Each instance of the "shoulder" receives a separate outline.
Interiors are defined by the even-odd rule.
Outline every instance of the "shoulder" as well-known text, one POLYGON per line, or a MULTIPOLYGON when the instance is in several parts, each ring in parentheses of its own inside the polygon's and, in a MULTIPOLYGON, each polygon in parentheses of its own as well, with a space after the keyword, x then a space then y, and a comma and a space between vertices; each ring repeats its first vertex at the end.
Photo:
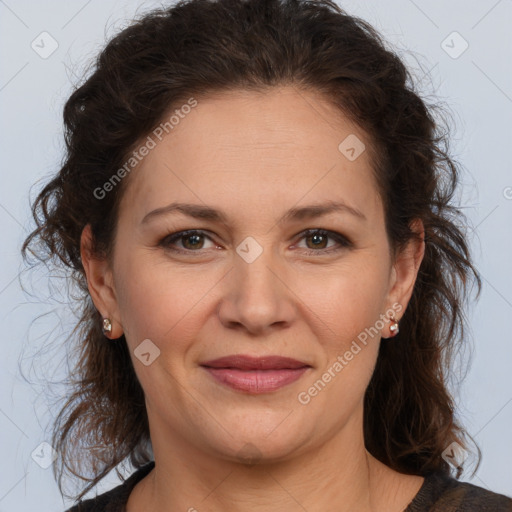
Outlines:
POLYGON ((79 502, 65 512, 119 512, 123 511, 131 491, 137 483, 149 473, 153 469, 155 462, 151 461, 137 470, 127 479, 121 484, 95 497, 79 502))
POLYGON ((423 512, 427 511, 438 512, 449 510, 455 512, 512 512, 512 498, 491 491, 476 485, 466 482, 461 482, 448 475, 440 473, 434 473, 425 477, 424 483, 414 499, 404 512, 423 512))

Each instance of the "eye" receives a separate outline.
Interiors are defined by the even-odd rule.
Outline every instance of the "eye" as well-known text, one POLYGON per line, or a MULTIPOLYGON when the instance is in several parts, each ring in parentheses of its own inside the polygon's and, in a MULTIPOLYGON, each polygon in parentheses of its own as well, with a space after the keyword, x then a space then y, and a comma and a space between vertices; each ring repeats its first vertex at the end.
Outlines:
MULTIPOLYGON (((170 251, 183 254, 200 253, 205 249, 218 247, 213 241, 211 237, 201 230, 187 230, 170 234, 163 238, 159 243, 159 245, 170 251), (211 244, 209 247, 204 245, 207 241, 211 244)), ((302 251, 309 255, 317 255, 336 252, 353 246, 353 244, 344 236, 337 232, 320 229, 310 229, 301 233, 299 240, 306 240, 306 248, 310 250, 302 251), (329 240, 335 241, 329 245, 329 240)), ((300 247, 297 243, 296 247, 300 247)))
POLYGON ((309 250, 305 253, 311 255, 317 253, 330 253, 351 247, 352 243, 344 236, 336 232, 319 229, 309 229, 301 234, 300 240, 304 239, 306 242, 306 246, 309 250), (329 238, 330 239, 334 240, 335 244, 328 245, 329 238))
POLYGON ((197 252, 202 249, 209 248, 205 246, 205 241, 208 240, 215 246, 211 238, 202 231, 198 230, 188 230, 186 231, 182 231, 171 234, 162 239, 159 244, 167 249, 177 252, 186 253, 197 252), (178 244, 178 248, 174 246, 178 244))

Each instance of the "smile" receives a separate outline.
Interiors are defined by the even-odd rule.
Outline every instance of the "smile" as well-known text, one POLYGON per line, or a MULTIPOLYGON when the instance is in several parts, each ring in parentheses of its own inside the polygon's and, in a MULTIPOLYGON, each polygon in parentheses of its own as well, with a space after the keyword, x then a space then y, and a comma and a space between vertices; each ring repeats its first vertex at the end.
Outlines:
POLYGON ((290 358, 272 355, 257 357, 242 355, 232 355, 205 362, 201 365, 216 381, 233 389, 251 394, 257 394, 275 391, 299 379, 311 366, 304 362, 290 358))

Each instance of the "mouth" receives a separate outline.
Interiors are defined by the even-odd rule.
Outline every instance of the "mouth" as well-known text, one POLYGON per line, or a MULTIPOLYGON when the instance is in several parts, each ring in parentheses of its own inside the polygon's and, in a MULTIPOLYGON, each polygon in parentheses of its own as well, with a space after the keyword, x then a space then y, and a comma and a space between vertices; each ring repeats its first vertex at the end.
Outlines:
POLYGON ((277 356, 268 356, 256 358, 249 356, 233 355, 205 362, 200 365, 218 382, 233 389, 251 394, 259 394, 275 391, 300 379, 311 366, 304 362, 289 358, 277 356))

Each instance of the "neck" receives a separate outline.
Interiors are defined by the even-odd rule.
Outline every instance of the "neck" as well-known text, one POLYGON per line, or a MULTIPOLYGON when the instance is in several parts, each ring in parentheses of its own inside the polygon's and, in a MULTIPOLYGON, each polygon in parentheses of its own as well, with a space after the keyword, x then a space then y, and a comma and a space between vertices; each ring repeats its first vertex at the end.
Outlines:
POLYGON ((395 472, 372 457, 364 447, 361 418, 350 421, 338 432, 326 442, 294 456, 290 455, 277 461, 269 461, 263 457, 258 463, 252 464, 243 463, 210 454, 180 438, 176 433, 157 429, 151 433, 155 462, 155 469, 135 487, 126 510, 141 510, 135 503, 144 504, 143 509, 164 512, 179 510, 191 512, 241 512, 314 511, 335 510, 339 512, 371 512, 375 510, 403 510, 420 487, 423 479, 411 476, 405 489, 406 494, 396 492, 404 480, 398 484, 397 476, 408 477, 395 472))

